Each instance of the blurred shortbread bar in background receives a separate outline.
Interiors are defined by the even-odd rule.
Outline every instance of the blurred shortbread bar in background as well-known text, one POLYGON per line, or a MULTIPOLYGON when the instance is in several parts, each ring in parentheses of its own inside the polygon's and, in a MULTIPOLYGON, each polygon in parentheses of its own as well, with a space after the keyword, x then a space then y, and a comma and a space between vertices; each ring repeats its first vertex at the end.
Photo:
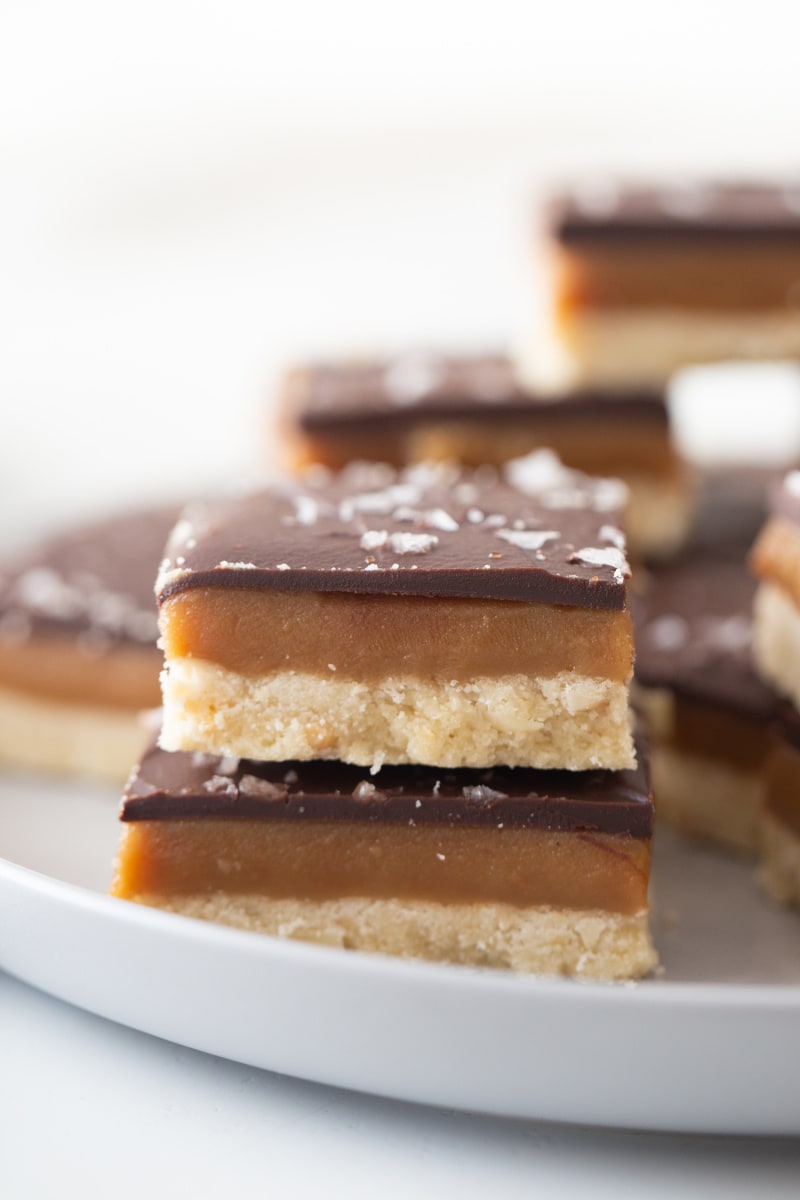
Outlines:
POLYGON ((688 561, 649 573, 644 593, 636 596, 634 606, 636 637, 636 699, 647 719, 659 818, 687 834, 751 853, 757 850, 765 790, 765 765, 778 698, 756 673, 751 660, 752 606, 756 583, 747 570, 743 550, 738 560, 701 554, 688 561))
POLYGON ((448 356, 419 352, 383 359, 298 366, 286 375, 281 404, 281 431, 295 468, 317 462, 337 469, 356 459, 384 462, 397 466, 428 460, 451 460, 468 465, 499 464, 544 446, 553 450, 567 466, 591 474, 623 478, 631 491, 626 523, 630 551, 639 557, 660 557, 672 553, 683 540, 691 517, 692 499, 690 476, 673 443, 664 391, 660 388, 583 390, 556 394, 525 389, 516 379, 510 359, 501 355, 448 356))
POLYGON ((380 464, 354 464, 337 476, 314 471, 308 480, 287 481, 245 498, 188 507, 169 543, 157 586, 164 657, 162 747, 171 750, 196 750, 261 760, 336 759, 377 768, 384 762, 486 767, 498 764, 579 770, 628 768, 635 762, 627 706, 634 651, 622 528, 625 485, 569 471, 544 450, 498 470, 425 463, 399 471, 380 464))
POLYGON ((153 584, 165 542, 177 514, 172 509, 131 513, 64 533, 0 567, 0 762, 9 765, 123 780, 149 737, 139 721, 139 712, 160 705, 158 679, 161 665, 153 584))
POLYGON ((787 186, 712 184, 618 187, 610 183, 574 188, 552 198, 545 211, 550 277, 549 315, 552 334, 568 358, 573 377, 592 385, 660 383, 682 365, 727 360, 797 359, 800 354, 800 180, 787 186))

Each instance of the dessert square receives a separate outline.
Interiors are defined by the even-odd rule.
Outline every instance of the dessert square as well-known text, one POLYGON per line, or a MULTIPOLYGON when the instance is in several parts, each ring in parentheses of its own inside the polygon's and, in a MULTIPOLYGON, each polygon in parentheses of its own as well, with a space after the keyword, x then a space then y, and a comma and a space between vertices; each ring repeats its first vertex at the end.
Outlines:
POLYGON ((703 556, 650 574, 644 594, 635 598, 636 651, 635 700, 647 718, 654 784, 660 818, 684 833, 725 847, 753 853, 757 850, 766 785, 765 767, 777 697, 757 674, 751 660, 752 608, 755 583, 744 562, 703 556))
POLYGON ((592 474, 621 477, 631 489, 626 528, 632 552, 646 556, 670 554, 682 541, 690 518, 692 494, 688 473, 672 442, 664 389, 598 389, 554 392, 526 389, 517 380, 510 360, 502 355, 447 356, 418 351, 385 359, 308 364, 289 371, 283 389, 281 420, 283 433, 295 466, 319 463, 337 469, 356 459, 385 462, 398 467, 417 461, 450 460, 473 466, 497 465, 540 448, 551 448, 567 466, 592 474))
POLYGON ((160 705, 159 679, 162 657, 157 648, 157 615, 151 584, 177 511, 158 509, 127 514, 62 533, 0 567, 0 761, 4 764, 123 780, 146 743, 148 735, 139 724, 139 711, 160 705))
POLYGON ((552 200, 547 216, 552 275, 552 324, 577 376, 593 382, 661 381, 682 365, 716 360, 796 358, 800 352, 797 281, 800 277, 800 185, 705 184, 628 187, 606 184, 566 191, 552 200))
POLYGON ((397 472, 385 466, 358 464, 340 474, 286 482, 249 497, 189 508, 170 540, 157 585, 164 660, 162 747, 171 750, 199 750, 264 760, 333 758, 361 765, 413 762, 445 766, 630 767, 634 760, 627 705, 633 653, 624 537, 619 527, 625 485, 568 471, 549 453, 510 463, 502 475, 490 468, 467 471, 427 464, 397 472))
POLYGON ((754 610, 754 656, 757 668, 764 679, 783 695, 792 699, 796 706, 800 706, 800 471, 790 471, 769 493, 769 517, 751 553, 751 566, 759 581, 754 610))
POLYGON ((257 932, 394 955, 596 978, 636 978, 653 968, 656 959, 648 931, 647 898, 653 806, 644 754, 635 771, 547 772, 502 768, 479 771, 452 771, 413 766, 385 767, 376 778, 363 769, 338 763, 264 763, 153 749, 146 756, 127 784, 121 814, 124 827, 111 894, 124 899, 257 932))

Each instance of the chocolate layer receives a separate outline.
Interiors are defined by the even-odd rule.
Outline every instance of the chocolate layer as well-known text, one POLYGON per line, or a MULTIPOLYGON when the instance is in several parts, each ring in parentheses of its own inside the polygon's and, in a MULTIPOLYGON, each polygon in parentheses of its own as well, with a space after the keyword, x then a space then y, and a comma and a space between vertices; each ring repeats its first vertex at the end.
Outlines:
POLYGON ((490 424, 500 418, 535 422, 545 430, 548 423, 599 417, 608 424, 610 437, 615 426, 635 422, 666 429, 669 422, 663 390, 584 390, 556 394, 536 393, 524 388, 515 377, 510 359, 500 355, 452 357, 416 352, 385 360, 313 364, 290 373, 286 393, 292 419, 306 432, 356 428, 401 429, 418 423, 421 417, 432 420, 465 418, 490 424))
POLYGON ((632 187, 605 181, 565 192, 553 198, 548 207, 549 224, 554 237, 564 244, 661 242, 676 243, 683 241, 730 244, 750 241, 800 246, 800 180, 783 185, 696 183, 692 184, 632 187))
POLYGON ((645 593, 634 604, 637 655, 636 678, 643 686, 669 689, 679 695, 766 722, 771 718, 776 703, 773 693, 757 676, 751 663, 751 611, 756 584, 743 561, 728 561, 711 558, 690 561, 652 572, 645 593))
POLYGON ((120 643, 138 643, 154 646, 158 633, 152 586, 165 543, 177 515, 175 508, 138 511, 62 533, 0 568, 0 639, 20 643, 33 633, 83 635, 87 650, 99 651, 120 643))
POLYGON ((450 771, 420 766, 385 766, 373 777, 367 769, 334 762, 263 763, 151 748, 129 781, 124 794, 121 813, 122 821, 167 820, 196 817, 280 820, 370 821, 404 825, 439 824, 458 826, 511 826, 544 830, 600 832, 648 838, 652 832, 653 804, 644 745, 637 745, 639 766, 634 770, 574 772, 500 768, 450 771))
POLYGON ((189 506, 172 535, 156 586, 160 604, 186 589, 221 588, 489 598, 620 610, 625 607, 628 570, 619 526, 626 493, 619 481, 595 479, 563 468, 550 453, 540 452, 507 465, 502 476, 492 468, 461 471, 448 465, 423 464, 400 471, 376 464, 356 464, 336 476, 315 472, 304 482, 288 481, 246 498, 189 506))

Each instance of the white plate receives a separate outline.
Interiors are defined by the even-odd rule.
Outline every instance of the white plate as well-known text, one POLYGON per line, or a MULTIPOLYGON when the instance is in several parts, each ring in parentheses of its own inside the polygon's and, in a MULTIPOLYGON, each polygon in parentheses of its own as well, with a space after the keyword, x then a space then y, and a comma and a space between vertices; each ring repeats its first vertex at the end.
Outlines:
POLYGON ((101 789, 2 776, 0 788, 0 966, 52 994, 126 1025, 214 1054, 292 1075, 392 1097, 498 1114, 634 1128, 731 1133, 800 1133, 800 917, 774 908, 757 894, 750 866, 659 836, 655 874, 655 934, 666 972, 660 979, 629 985, 602 985, 517 977, 504 973, 400 961, 274 940, 149 910, 103 896, 117 835, 115 796, 101 789))

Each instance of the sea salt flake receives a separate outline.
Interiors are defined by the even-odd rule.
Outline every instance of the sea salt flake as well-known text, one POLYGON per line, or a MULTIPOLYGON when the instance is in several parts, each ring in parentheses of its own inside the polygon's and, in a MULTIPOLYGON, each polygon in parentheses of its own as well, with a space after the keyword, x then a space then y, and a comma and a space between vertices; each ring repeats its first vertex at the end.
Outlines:
POLYGON ((433 355, 409 354, 398 357, 388 365, 384 372, 383 381, 385 390, 391 402, 399 406, 412 404, 439 386, 445 375, 445 364, 433 355))
POLYGON ((626 541, 625 536, 621 529, 613 525, 605 524, 600 527, 599 534, 600 538, 621 550, 625 550, 626 541))
POLYGON ((572 553, 568 558, 568 562, 580 562, 592 566, 602 566, 611 568, 614 573, 615 583, 622 584, 626 578, 630 577, 631 571, 630 566, 623 552, 615 547, 605 547, 601 548, 585 547, 572 553))
POLYGON ((366 530, 360 539, 360 547, 368 552, 382 547, 386 544, 389 536, 388 531, 384 530, 366 530))
POLYGON ((508 529, 498 529, 494 535, 517 547, 524 550, 538 551, 546 542, 557 539, 561 536, 558 531, 549 531, 508 529))
POLYGON ((361 780, 353 790, 352 794, 355 799, 366 800, 374 798, 380 794, 378 789, 372 782, 365 780, 361 780))
POLYGON ((223 775, 215 774, 209 779, 203 782, 202 786, 204 791, 211 794, 223 796, 238 796, 238 789, 235 783, 229 778, 223 775))
POLYGON ((676 614, 665 614, 653 620, 647 625, 644 636, 649 644, 655 649, 668 652, 676 650, 686 645, 689 638, 689 626, 687 621, 682 617, 676 614))
POLYGON ((496 790, 484 784, 474 785, 462 787, 462 794, 466 800, 481 802, 502 800, 507 798, 507 794, 496 790))
POLYGON ((248 796, 257 796, 277 800, 285 798, 288 792, 288 785, 284 782, 273 782, 251 774, 241 776, 239 788, 241 793, 248 796))

